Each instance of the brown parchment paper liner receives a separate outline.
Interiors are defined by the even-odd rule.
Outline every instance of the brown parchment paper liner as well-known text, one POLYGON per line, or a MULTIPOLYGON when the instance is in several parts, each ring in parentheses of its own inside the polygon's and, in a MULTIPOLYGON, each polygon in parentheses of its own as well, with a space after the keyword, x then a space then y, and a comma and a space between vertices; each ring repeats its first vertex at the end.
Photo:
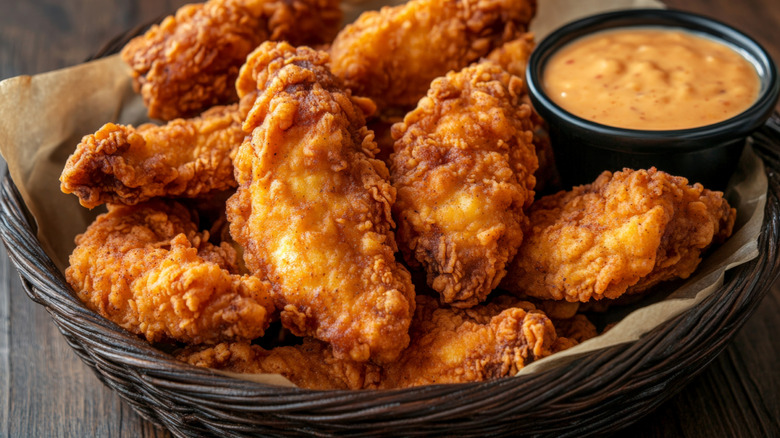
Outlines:
MULTIPOLYGON (((60 270, 64 271, 77 234, 84 231, 102 209, 88 210, 80 206, 76 196, 60 193, 58 179, 65 162, 83 136, 94 132, 107 122, 137 125, 148 121, 141 99, 132 90, 128 67, 116 56, 40 75, 16 77, 0 82, 0 151, 7 162, 9 172, 38 226, 38 240, 60 270)), ((721 284, 726 269, 748 261, 757 256, 757 239, 762 224, 767 185, 762 163, 749 148, 743 156, 738 173, 730 185, 728 200, 739 210, 735 234, 720 248, 703 262, 695 275, 661 301, 649 304, 646 299, 631 308, 638 307, 607 333, 571 349, 531 364, 518 374, 526 374, 564 365, 575 358, 593 350, 631 341, 701 301, 721 284)), ((539 13, 532 26, 538 41, 551 30, 576 18, 608 10, 641 7, 662 7, 661 3, 651 0, 539 0, 539 13)), ((400 1, 396 0, 355 0, 345 5, 345 22, 351 22, 360 12, 400 1)), ((277 375, 248 375, 220 372, 225 375, 262 383, 291 386, 289 380, 277 375)))

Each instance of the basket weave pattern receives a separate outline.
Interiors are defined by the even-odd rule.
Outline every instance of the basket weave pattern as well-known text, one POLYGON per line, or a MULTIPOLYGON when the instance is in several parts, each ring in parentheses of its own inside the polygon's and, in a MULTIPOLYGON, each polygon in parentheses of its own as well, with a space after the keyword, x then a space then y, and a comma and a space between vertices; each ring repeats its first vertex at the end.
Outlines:
POLYGON ((99 379, 126 400, 144 417, 182 436, 315 435, 336 434, 340 436, 383 434, 414 436, 449 432, 464 436, 515 435, 552 436, 582 436, 613 431, 628 425, 673 396, 719 354, 765 296, 780 271, 777 243, 780 237, 780 116, 776 115, 754 137, 756 151, 765 162, 769 185, 765 217, 759 242, 759 258, 728 271, 725 284, 704 301, 636 341, 595 352, 564 367, 537 374, 480 383, 429 386, 391 391, 318 391, 270 386, 234 379, 179 362, 86 308, 75 296, 62 275, 41 248, 35 236, 34 224, 7 172, 0 186, 0 236, 21 276, 26 293, 49 312, 71 347, 95 372, 99 379))

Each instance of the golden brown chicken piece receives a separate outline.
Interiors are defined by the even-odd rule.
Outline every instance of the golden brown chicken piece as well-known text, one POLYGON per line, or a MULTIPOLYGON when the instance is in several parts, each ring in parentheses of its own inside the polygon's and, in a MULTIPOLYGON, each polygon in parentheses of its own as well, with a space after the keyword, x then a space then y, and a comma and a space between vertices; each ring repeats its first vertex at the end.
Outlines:
POLYGON ((524 80, 529 59, 535 46, 535 42, 533 33, 522 33, 519 37, 500 46, 495 49, 486 56, 486 59, 499 65, 511 74, 515 75, 524 80))
POLYGON ((624 294, 641 292, 662 281, 691 276, 701 259, 701 253, 713 243, 720 243, 731 234, 736 213, 722 197, 722 193, 706 190, 699 184, 689 185, 685 178, 672 176, 653 168, 649 170, 625 170, 617 173, 603 172, 593 184, 576 187, 571 191, 544 197, 534 203, 528 212, 531 226, 502 286, 511 291, 545 299, 587 302, 591 299, 616 298, 624 294))
POLYGON ((278 347, 268 350, 245 342, 223 343, 209 348, 197 347, 187 348, 176 355, 178 359, 192 365, 245 374, 278 374, 284 376, 298 387, 318 390, 335 389, 360 389, 377 386, 381 371, 378 366, 368 363, 335 358, 328 344, 309 338, 305 338, 302 345, 278 347))
MULTIPOLYGON (((307 338, 302 345, 291 347, 278 347, 269 351, 246 343, 221 344, 211 348, 189 348, 179 353, 176 358, 194 365, 241 373, 270 373, 281 374, 300 387, 315 389, 391 389, 433 384, 472 382, 512 376, 529 363, 577 344, 578 340, 558 337, 550 319, 530 303, 505 296, 497 298, 494 302, 466 310, 454 309, 440 306, 435 298, 419 294, 417 298, 417 310, 410 332, 413 341, 397 360, 382 367, 373 364, 335 357, 327 344, 307 338)), ((568 331, 578 336, 576 329, 568 331)))
POLYGON ((418 295, 416 315, 410 331, 411 343, 398 360, 384 367, 380 388, 402 388, 430 384, 470 382, 512 376, 529 363, 550 355, 557 340, 555 329, 551 320, 531 304, 504 296, 493 301, 470 309, 455 309, 440 306, 436 299, 423 295, 418 295))
POLYGON ((198 231, 188 210, 178 203, 154 201, 134 206, 108 205, 108 213, 99 216, 86 232, 76 237, 77 247, 71 255, 66 277, 78 296, 88 307, 133 333, 143 334, 150 343, 166 339, 194 343, 213 343, 231 340, 250 340, 263 335, 274 309, 268 283, 251 276, 236 275, 236 253, 228 244, 217 246, 208 243, 208 233, 198 231))
POLYGON ((515 254, 522 240, 521 227, 526 220, 523 211, 533 201, 534 173, 538 165, 532 142, 531 108, 520 102, 523 85, 521 80, 491 63, 479 63, 435 80, 428 93, 415 110, 407 114, 403 122, 393 126, 394 153, 391 157, 391 175, 398 194, 393 211, 398 222, 397 238, 402 251, 410 266, 423 266, 427 272, 428 284, 441 294, 443 301, 457 307, 471 307, 483 301, 505 275, 505 266, 515 254))
MULTIPOLYGON (((531 118, 534 133, 533 142, 539 163, 539 167, 535 173, 536 179, 536 192, 543 192, 547 189, 555 187, 561 183, 555 163, 554 156, 545 121, 533 110, 531 118)), ((499 65, 508 72, 525 80, 526 70, 531 53, 535 46, 533 33, 525 33, 515 40, 508 42, 492 51, 486 59, 499 65)), ((522 96, 521 101, 531 106, 531 100, 526 90, 522 96)))
POLYGON ((109 202, 131 205, 157 197, 197 197, 213 191, 225 190, 237 186, 233 174, 232 160, 245 135, 241 124, 249 108, 235 104, 212 108, 194 119, 177 119, 162 126, 144 124, 137 127, 108 123, 95 133, 84 137, 67 161, 60 178, 62 192, 76 194, 83 206, 90 208, 109 202))
POLYGON ((136 91, 140 92, 149 111, 149 117, 170 120, 180 117, 190 117, 214 105, 231 103, 237 100, 234 84, 241 66, 250 52, 265 40, 286 40, 295 45, 330 42, 338 30, 341 19, 340 0, 210 0, 205 3, 185 5, 158 25, 153 26, 146 34, 130 41, 122 51, 122 58, 131 67, 136 91))
POLYGON ((258 98, 244 125, 245 130, 252 133, 241 146, 234 162, 238 191, 228 202, 228 217, 233 238, 245 249, 244 258, 251 271, 265 275, 274 285, 274 298, 280 310, 283 324, 299 336, 308 335, 332 343, 335 356, 360 361, 368 360, 391 361, 408 343, 408 328, 414 311, 414 289, 409 272, 395 260, 396 245, 392 229, 391 207, 395 199, 386 165, 373 158, 376 148, 372 132, 366 128, 364 116, 375 108, 370 100, 353 97, 328 70, 328 54, 303 47, 297 49, 285 43, 264 43, 249 58, 237 83, 241 95, 259 89, 258 98))
POLYGON ((520 299, 531 302, 535 307, 543 312, 554 321, 559 320, 565 320, 573 318, 577 313, 580 307, 580 302, 570 302, 562 300, 558 301, 536 299, 531 297, 521 296, 520 299))
POLYGON ((393 106, 412 107, 424 95, 432 80, 452 70, 459 70, 526 30, 536 11, 536 0, 413 0, 402 5, 365 12, 353 23, 347 26, 338 34, 331 47, 332 69, 355 94, 372 98, 382 110, 393 106))
POLYGON ((392 137, 392 126, 396 123, 403 121, 403 116, 383 117, 375 117, 368 121, 367 126, 370 130, 374 132, 375 140, 377 144, 378 150, 376 154, 376 158, 385 163, 389 168, 390 164, 390 157, 393 152, 393 149, 395 141, 392 137))
POLYGON ((577 314, 572 317, 565 319, 559 319, 551 318, 556 329, 556 332, 559 338, 566 338, 574 341, 578 344, 595 337, 599 334, 594 324, 583 314, 577 314))

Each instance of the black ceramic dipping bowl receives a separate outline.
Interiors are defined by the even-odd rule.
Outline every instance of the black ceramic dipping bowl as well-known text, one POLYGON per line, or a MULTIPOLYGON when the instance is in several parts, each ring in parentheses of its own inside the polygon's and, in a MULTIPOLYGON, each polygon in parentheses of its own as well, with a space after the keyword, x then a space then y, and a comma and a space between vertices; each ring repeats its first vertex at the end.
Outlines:
POLYGON ((566 187, 593 182, 603 170, 617 171, 626 167, 635 169, 655 167, 671 174, 687 177, 690 183, 699 182, 708 188, 723 190, 734 171, 748 135, 762 125, 772 113, 780 91, 777 70, 770 56, 757 42, 733 28, 717 21, 698 15, 679 11, 655 9, 641 9, 612 12, 596 15, 573 22, 558 29, 542 40, 531 56, 526 76, 531 99, 535 109, 548 123, 557 166, 563 183, 566 187), (709 125, 687 129, 654 131, 619 128, 599 124, 574 115, 553 102, 546 94, 542 78, 546 63, 560 48, 576 39, 600 31, 632 27, 654 27, 682 29, 707 36, 735 48, 756 68, 760 81, 760 88, 757 100, 745 111, 727 120, 709 125))

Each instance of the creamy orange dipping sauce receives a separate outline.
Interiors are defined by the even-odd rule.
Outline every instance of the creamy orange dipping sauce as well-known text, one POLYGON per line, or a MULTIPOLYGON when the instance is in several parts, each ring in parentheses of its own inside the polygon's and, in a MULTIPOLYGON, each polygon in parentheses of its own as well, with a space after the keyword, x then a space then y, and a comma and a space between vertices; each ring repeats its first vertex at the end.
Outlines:
POLYGON ((753 65, 729 46, 688 32, 661 28, 632 28, 599 33, 576 40, 560 49, 547 63, 543 75, 544 88, 553 101, 575 115, 605 125, 632 129, 655 130, 671 130, 704 126, 728 119, 747 109, 758 98, 760 79, 753 65))

